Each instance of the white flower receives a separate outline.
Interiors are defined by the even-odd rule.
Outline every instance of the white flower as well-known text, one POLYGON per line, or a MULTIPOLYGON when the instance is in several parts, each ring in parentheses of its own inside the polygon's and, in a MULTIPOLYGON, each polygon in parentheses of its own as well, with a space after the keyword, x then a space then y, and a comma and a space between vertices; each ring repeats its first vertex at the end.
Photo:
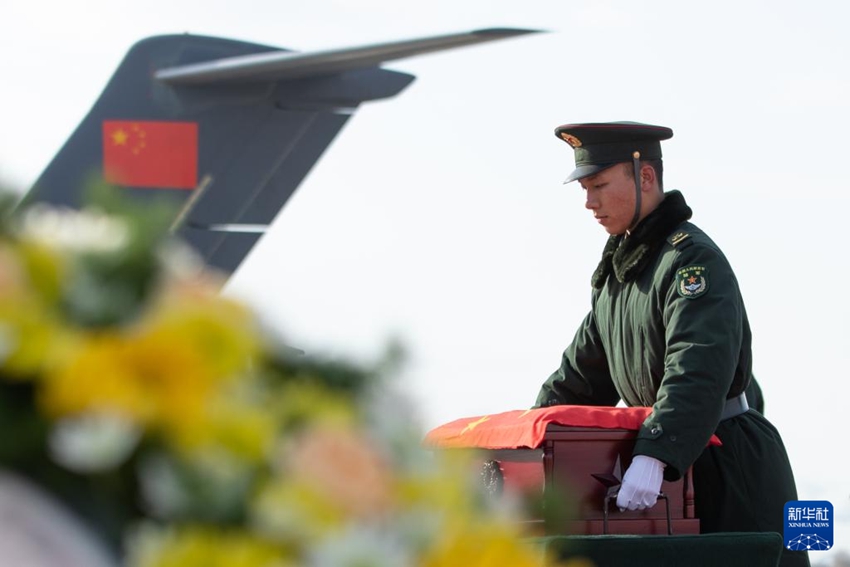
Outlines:
POLYGON ((121 219, 91 210, 78 211, 70 209, 61 209, 40 204, 36 204, 27 209, 22 219, 21 233, 23 237, 37 240, 64 250, 84 252, 109 252, 122 249, 129 242, 129 229, 126 223, 121 219))
POLYGON ((206 447, 180 459, 169 458, 166 454, 149 454, 140 462, 139 479, 144 505, 154 517, 165 518, 199 512, 206 517, 230 517, 233 510, 239 508, 250 490, 252 480, 251 465, 238 460, 226 452, 206 447))
POLYGON ((141 461, 139 468, 139 479, 144 505, 153 517, 165 518, 176 515, 186 509, 189 505, 189 500, 180 478, 172 463, 162 455, 149 455, 141 461))
POLYGON ((382 384, 378 387, 369 389, 362 398, 367 429, 370 435, 392 461, 394 466, 403 471, 420 471, 428 467, 431 460, 431 453, 421 446, 421 428, 415 406, 406 395, 398 391, 389 384, 382 384))
POLYGON ((418 505, 398 513, 393 519, 393 528, 412 550, 417 552, 431 547, 443 529, 448 519, 445 512, 423 505, 418 505))
POLYGON ((355 524, 319 542, 308 551, 305 564, 309 567, 412 567, 414 563, 410 551, 398 535, 385 527, 359 525, 355 524))
POLYGON ((202 256, 190 245, 180 240, 175 239, 167 241, 156 250, 164 273, 169 278, 184 281, 198 280, 205 277, 211 278, 212 269, 206 265, 202 256))
POLYGON ((123 463, 136 447, 141 436, 141 431, 136 425, 119 415, 106 413, 95 413, 59 420, 49 434, 48 443, 51 459, 70 470, 82 473, 103 471, 112 469, 123 463))

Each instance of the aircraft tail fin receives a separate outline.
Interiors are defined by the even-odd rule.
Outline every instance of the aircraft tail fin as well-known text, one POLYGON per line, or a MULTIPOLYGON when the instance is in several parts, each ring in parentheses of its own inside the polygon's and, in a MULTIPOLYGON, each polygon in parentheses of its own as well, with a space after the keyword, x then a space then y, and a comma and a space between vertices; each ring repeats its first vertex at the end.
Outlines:
POLYGON ((18 206, 41 202, 77 208, 83 204, 86 184, 95 175, 137 198, 171 200, 180 212, 173 225, 175 231, 197 249, 207 263, 229 274, 237 268, 361 102, 394 96, 408 86, 414 76, 377 67, 384 61, 526 34, 533 30, 492 29, 311 53, 297 53, 268 46, 220 38, 184 34, 150 37, 133 45, 93 106, 18 206))

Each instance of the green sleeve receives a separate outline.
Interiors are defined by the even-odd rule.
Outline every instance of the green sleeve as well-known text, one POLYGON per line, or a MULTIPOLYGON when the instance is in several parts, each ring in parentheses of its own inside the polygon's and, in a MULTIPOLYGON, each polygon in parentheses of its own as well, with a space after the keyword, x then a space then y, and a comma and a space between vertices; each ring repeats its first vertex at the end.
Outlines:
POLYGON ((620 398, 611 379, 606 356, 597 329, 592 311, 585 318, 572 341, 563 354, 560 367, 542 385, 535 404, 535 408, 564 404, 610 406, 616 405, 620 398))
POLYGON ((725 257, 715 248, 705 245, 693 245, 682 251, 673 263, 672 269, 663 276, 667 279, 658 289, 662 296, 666 346, 665 369, 653 410, 639 430, 634 453, 655 457, 666 462, 665 478, 672 480, 679 478, 703 451, 716 428, 739 361, 743 336, 743 305, 736 279, 725 257), (676 274, 695 266, 706 268, 707 289, 687 297, 681 282, 677 282, 676 274))

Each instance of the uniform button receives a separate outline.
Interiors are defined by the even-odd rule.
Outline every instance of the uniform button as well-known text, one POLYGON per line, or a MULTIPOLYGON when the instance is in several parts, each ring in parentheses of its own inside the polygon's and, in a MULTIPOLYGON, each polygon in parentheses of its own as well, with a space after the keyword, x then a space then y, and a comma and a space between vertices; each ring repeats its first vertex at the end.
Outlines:
POLYGON ((659 430, 657 427, 653 427, 651 430, 651 434, 655 435, 658 434, 659 430))
POLYGON ((675 442, 677 438, 676 437, 675 435, 672 435, 669 437, 670 441, 675 442))

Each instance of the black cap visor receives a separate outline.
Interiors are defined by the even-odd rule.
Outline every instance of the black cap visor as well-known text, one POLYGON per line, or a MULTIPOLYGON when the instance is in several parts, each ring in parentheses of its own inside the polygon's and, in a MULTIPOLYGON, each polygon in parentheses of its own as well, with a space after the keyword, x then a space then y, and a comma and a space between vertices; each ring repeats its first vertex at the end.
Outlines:
POLYGON ((594 175, 619 163, 627 163, 625 162, 613 162, 615 163, 601 164, 590 164, 579 166, 565 179, 564 184, 579 180, 594 175))

